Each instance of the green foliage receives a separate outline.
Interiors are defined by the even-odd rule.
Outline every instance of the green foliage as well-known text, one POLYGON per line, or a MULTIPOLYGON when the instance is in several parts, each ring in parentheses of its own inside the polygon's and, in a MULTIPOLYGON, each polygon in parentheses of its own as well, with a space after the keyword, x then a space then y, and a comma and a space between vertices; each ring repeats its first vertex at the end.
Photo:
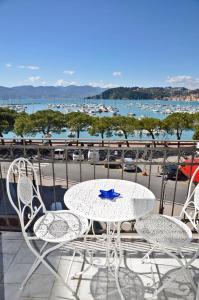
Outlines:
POLYGON ((25 135, 30 134, 34 131, 33 124, 33 123, 30 116, 28 114, 24 113, 20 114, 18 114, 20 115, 16 118, 14 126, 14 132, 18 135, 22 137, 25 135))
POLYGON ((91 126, 89 129, 89 132, 91 135, 100 134, 102 139, 104 139, 104 137, 105 133, 108 137, 110 135, 112 128, 112 118, 108 117, 94 117, 91 126))
POLYGON ((170 134, 172 134, 176 133, 177 139, 178 140, 180 140, 182 135, 183 131, 188 130, 193 128, 194 124, 194 118, 191 114, 187 113, 183 113, 177 112, 178 113, 174 113, 165 118, 163 122, 163 126, 164 130, 170 134))
POLYGON ((64 116, 61 112, 57 111, 49 110, 41 110, 43 111, 38 111, 34 113, 30 116, 32 124, 32 133, 38 132, 42 132, 44 135, 48 134, 53 130, 58 131, 56 132, 61 132, 61 130, 64 126, 65 121, 64 116))
POLYGON ((196 126, 195 129, 194 133, 192 137, 193 140, 199 140, 199 126, 196 126))
POLYGON ((0 108, 0 137, 3 137, 3 133, 6 133, 13 130, 15 120, 17 116, 17 113, 13 110, 11 110, 7 108, 0 108))
POLYGON ((94 118, 84 113, 78 112, 72 112, 65 115, 65 125, 73 131, 76 131, 77 135, 77 138, 79 138, 80 132, 83 128, 88 126, 92 124, 94 118))
POLYGON ((137 122, 137 129, 143 132, 143 130, 147 132, 147 135, 151 136, 153 140, 154 138, 155 140, 155 136, 158 136, 160 131, 162 128, 162 121, 160 119, 148 117, 144 117, 146 118, 143 118, 137 122))
POLYGON ((122 131, 127 142, 127 146, 129 146, 128 140, 128 136, 131 134, 133 134, 136 127, 137 122, 135 118, 131 117, 123 116, 116 116, 112 117, 112 122, 114 130, 120 130, 122 131))
POLYGON ((77 138, 79 138, 80 131, 84 128, 89 128, 88 130, 91 135, 101 134, 102 141, 106 137, 110 137, 113 131, 122 131, 126 140, 128 147, 128 137, 133 134, 136 129, 150 136, 154 139, 158 136, 161 131, 171 134, 176 134, 178 140, 180 141, 183 131, 195 128, 194 139, 199 139, 199 112, 193 115, 186 113, 174 113, 170 115, 163 120, 148 117, 138 120, 132 117, 122 116, 104 117, 92 117, 84 113, 78 112, 73 112, 66 114, 57 111, 47 110, 39 111, 30 115, 23 113, 18 114, 14 111, 7 109, 0 109, 0 116, 1 120, 0 129, 0 136, 9 131, 13 131, 18 135, 22 136, 29 134, 33 135, 38 132, 41 132, 46 135, 50 133, 50 131, 60 133, 63 128, 66 127, 77 132, 77 138))

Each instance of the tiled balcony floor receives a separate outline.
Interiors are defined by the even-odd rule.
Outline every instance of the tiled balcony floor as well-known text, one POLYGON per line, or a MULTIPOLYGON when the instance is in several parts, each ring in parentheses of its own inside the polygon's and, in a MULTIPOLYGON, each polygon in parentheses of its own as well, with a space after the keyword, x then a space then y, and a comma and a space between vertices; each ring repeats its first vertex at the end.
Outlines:
MULTIPOLYGON (((147 244, 133 235, 132 239, 124 239, 123 243, 123 247, 125 251, 125 260, 120 269, 119 276, 119 280, 125 299, 130 300, 137 299, 142 300, 147 299, 151 299, 154 291, 152 272, 153 272, 155 281, 159 282, 161 277, 161 282, 165 282, 169 275, 173 274, 173 279, 163 293, 159 294, 158 299, 163 300, 169 299, 170 300, 178 299, 187 300, 195 300, 197 297, 183 271, 176 269, 178 266, 177 262, 156 251, 153 256, 152 264, 141 264, 141 258, 149 248, 147 244)), ((0 255, 0 300, 7 300, 65 300, 74 299, 71 294, 64 285, 60 282, 42 265, 36 270, 23 291, 19 289, 21 283, 27 274, 35 258, 26 245, 21 234, 5 232, 1 234, 0 255)), ((82 278, 70 279, 69 284, 77 293, 80 300, 115 300, 120 299, 114 279, 111 274, 107 269, 92 267, 84 274, 82 278)), ((62 275, 66 275, 72 253, 70 250, 59 250, 48 256, 49 260, 62 275)), ((76 256, 71 272, 71 276, 80 271, 88 265, 82 261, 81 256, 76 256)), ((195 283, 199 282, 199 258, 194 263, 192 269, 192 273, 195 283)), ((192 257, 199 244, 195 243, 185 250, 185 257, 192 257)), ((101 251, 98 256, 101 262, 105 259, 101 251)), ((79 243, 78 246, 83 248, 83 245, 79 243)))

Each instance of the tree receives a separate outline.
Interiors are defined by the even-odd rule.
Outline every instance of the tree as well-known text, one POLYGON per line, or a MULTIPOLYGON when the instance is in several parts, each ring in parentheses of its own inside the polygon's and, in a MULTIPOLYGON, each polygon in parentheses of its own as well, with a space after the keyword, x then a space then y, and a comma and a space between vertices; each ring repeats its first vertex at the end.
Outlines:
POLYGON ((65 115, 65 125, 73 131, 75 131, 77 135, 78 140, 80 136, 80 130, 81 132, 83 128, 88 126, 92 124, 92 117, 85 113, 77 112, 72 112, 65 115))
POLYGON ((170 134, 174 134, 175 133, 177 137, 177 140, 180 140, 182 135, 183 131, 192 129, 194 125, 194 123, 193 125, 194 119, 192 115, 188 113, 183 113, 177 112, 170 115, 164 119, 163 124, 164 129, 170 134))
POLYGON ((30 133, 30 134, 34 131, 33 128, 33 123, 30 116, 26 113, 21 113, 23 114, 18 114, 20 115, 16 118, 14 126, 14 131, 15 133, 23 138, 24 136, 25 135, 30 133))
POLYGON ((99 133, 101 136, 102 141, 102 145, 104 145, 104 137, 105 133, 110 133, 113 125, 112 123, 112 119, 109 117, 96 117, 92 119, 94 120, 93 121, 90 128, 89 129, 89 134, 94 135, 99 133))
POLYGON ((64 126, 64 116, 61 112, 57 111, 49 110, 42 110, 34 113, 30 116, 33 124, 33 131, 40 132, 41 132, 45 135, 47 135, 53 130, 57 130, 55 131, 61 132, 61 130, 64 126))
MULTIPOLYGON (((64 127, 64 114, 58 111, 48 110, 42 110, 36 112, 31 115, 30 116, 32 124, 32 134, 34 134, 38 132, 41 132, 45 135, 43 136, 49 137, 51 131, 56 131, 60 133, 62 128, 64 127)), ((52 145, 51 140, 49 140, 49 144, 52 145)))
POLYGON ((196 126, 195 129, 192 139, 195 140, 199 140, 199 126, 196 126))
POLYGON ((132 117, 122 116, 114 116, 113 118, 112 116, 112 120, 113 128, 116 130, 121 130, 123 133, 126 140, 127 146, 128 147, 129 147, 128 136, 128 135, 133 134, 134 131, 136 126, 136 119, 132 117))
MULTIPOLYGON (((14 111, 7 108, 0 108, 0 136, 2 139, 4 133, 8 133, 8 132, 13 130, 15 120, 17 116, 17 112, 14 111)), ((3 139, 2 140, 1 139, 3 145, 4 142, 3 139)))
POLYGON ((143 130, 147 132, 147 135, 151 136, 154 140, 156 136, 160 134, 159 133, 162 128, 162 121, 160 119, 148 117, 145 117, 138 121, 137 125, 137 129, 142 131, 143 133, 143 130))

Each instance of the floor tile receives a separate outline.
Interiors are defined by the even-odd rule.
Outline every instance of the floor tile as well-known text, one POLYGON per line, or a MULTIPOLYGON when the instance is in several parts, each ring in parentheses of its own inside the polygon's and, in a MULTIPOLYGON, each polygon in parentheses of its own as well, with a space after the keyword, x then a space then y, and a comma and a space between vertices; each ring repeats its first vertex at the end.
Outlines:
POLYGON ((20 299, 21 293, 20 288, 19 290, 20 285, 12 284, 3 284, 5 285, 0 284, 0 299, 3 300, 18 300, 20 299))
POLYGON ((34 260, 35 262, 36 257, 27 246, 27 248, 21 247, 14 259, 14 263, 19 264, 19 263, 26 264, 33 264, 34 260))
POLYGON ((33 274, 33 275, 29 281, 28 282, 22 294, 22 296, 28 298, 28 297, 43 298, 47 298, 49 299, 51 295, 51 291, 54 283, 54 276, 48 275, 33 274))
POLYGON ((5 273, 9 267, 12 262, 13 262, 15 255, 16 254, 9 254, 6 253, 2 254, 4 255, 0 254, 1 255, 3 256, 1 257, 0 258, 0 272, 1 272, 5 273))
POLYGON ((3 240, 2 241, 2 249, 0 249, 0 253, 15 254, 16 254, 19 249, 21 246, 23 242, 23 240, 7 239, 3 240))
POLYGON ((31 264, 13 264, 9 267, 8 271, 4 274, 4 277, 1 282, 1 283, 5 282, 3 283, 21 284, 22 283, 31 267, 31 264))
MULTIPOLYGON (((62 299, 67 300, 74 300, 75 298, 72 294, 70 290, 65 286, 61 284, 56 284, 58 283, 54 284, 52 291, 51 298, 48 300, 58 300, 62 299)), ((83 300, 83 298, 79 298, 82 300, 83 300)), ((86 300, 86 298, 84 299, 86 300)))
POLYGON ((19 239, 23 240, 24 238, 21 232, 2 232, 2 239, 13 239, 17 240, 15 239, 19 240, 19 239))

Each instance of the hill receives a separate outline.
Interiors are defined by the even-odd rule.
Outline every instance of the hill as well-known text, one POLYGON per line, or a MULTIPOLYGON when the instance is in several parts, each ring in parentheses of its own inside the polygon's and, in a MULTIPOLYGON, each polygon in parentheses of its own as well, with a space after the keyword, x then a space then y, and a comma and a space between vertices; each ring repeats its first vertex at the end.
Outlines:
POLYGON ((36 87, 29 85, 25 86, 23 86, 11 87, 11 88, 0 86, 0 99, 14 99, 35 98, 33 99, 42 98, 50 98, 54 97, 59 98, 83 98, 95 95, 105 91, 105 89, 99 87, 85 86, 78 86, 72 85, 64 87, 62 86, 40 86, 36 87))
POLYGON ((183 88, 161 87, 152 87, 148 88, 136 87, 129 88, 131 87, 120 87, 116 88, 112 88, 94 96, 88 97, 90 99, 154 99, 171 100, 194 100, 198 101, 199 99, 199 89, 194 90, 190 90, 186 88, 182 87, 183 88))

